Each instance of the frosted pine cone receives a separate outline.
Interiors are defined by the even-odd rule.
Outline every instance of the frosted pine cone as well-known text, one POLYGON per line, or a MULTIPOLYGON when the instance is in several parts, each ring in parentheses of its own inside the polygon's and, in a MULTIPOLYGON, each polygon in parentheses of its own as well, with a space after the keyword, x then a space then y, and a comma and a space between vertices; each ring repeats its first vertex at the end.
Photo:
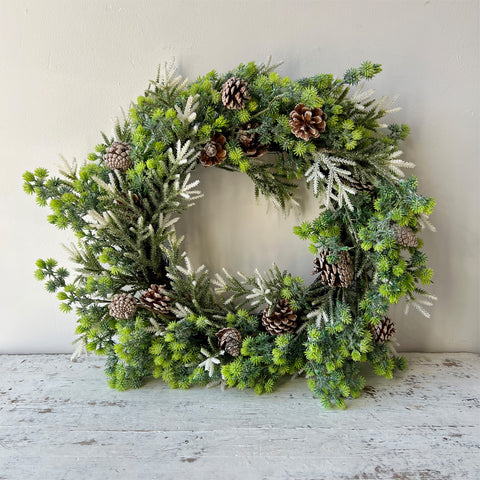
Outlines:
POLYGON ((236 357, 240 354, 240 350, 242 343, 242 338, 241 334, 237 329, 233 328, 225 328, 215 333, 218 338, 220 348, 232 356, 236 357))
POLYGON ((384 343, 392 337, 395 332, 395 328, 393 323, 388 317, 384 316, 379 324, 371 326, 371 332, 375 343, 384 343))
POLYGON ((145 293, 140 296, 140 302, 147 308, 153 311, 158 313, 165 314, 170 311, 171 299, 168 295, 166 290, 164 289, 165 285, 157 285, 153 284, 145 293))
POLYGON ((222 163, 226 160, 227 153, 224 147, 226 140, 225 136, 221 134, 214 133, 212 136, 210 141, 206 144, 201 152, 199 157, 200 161, 205 167, 217 165, 222 163))
POLYGON ((303 104, 298 104, 290 114, 290 119, 289 123, 292 133, 297 137, 307 141, 312 137, 317 138, 326 128, 326 123, 327 115, 319 108, 310 109, 303 104))
POLYGON ((370 193, 374 191, 375 187, 372 183, 368 182, 363 182, 354 177, 352 177, 348 179, 348 180, 351 185, 352 186, 359 192, 366 192, 370 193))
POLYGON ((245 106, 245 101, 250 98, 248 92, 248 86, 247 82, 239 78, 235 77, 230 77, 224 84, 221 92, 222 98, 222 102, 226 108, 231 109, 243 109, 245 106))
POLYGON ((348 287, 353 280, 354 274, 351 258, 348 252, 343 249, 339 254, 339 260, 335 263, 329 263, 327 258, 330 253, 328 252, 321 252, 318 257, 314 259, 314 268, 311 275, 320 274, 320 279, 323 284, 333 287, 348 287))
POLYGON ((255 127, 249 123, 243 127, 239 132, 239 141, 242 149, 246 155, 253 158, 262 156, 267 150, 267 146, 260 144, 259 139, 258 133, 254 132, 249 132, 255 127))
POLYGON ((103 156, 105 163, 111 170, 118 170, 124 173, 133 166, 133 163, 129 156, 131 149, 130 145, 125 142, 113 142, 111 146, 107 147, 105 152, 103 156))
POLYGON ((109 307, 109 314, 113 317, 119 319, 128 319, 132 317, 135 313, 137 308, 137 301, 135 297, 129 294, 125 293, 117 294, 112 296, 109 307))
POLYGON ((393 227, 395 234, 395 239, 397 243, 405 247, 418 247, 418 240, 415 234, 411 228, 407 226, 401 226, 397 224, 394 224, 393 227))
POLYGON ((291 307, 288 301, 283 298, 275 307, 271 314, 269 314, 269 307, 265 308, 262 317, 262 324, 270 334, 277 335, 287 333, 293 333, 296 331, 297 323, 297 316, 295 312, 291 307))

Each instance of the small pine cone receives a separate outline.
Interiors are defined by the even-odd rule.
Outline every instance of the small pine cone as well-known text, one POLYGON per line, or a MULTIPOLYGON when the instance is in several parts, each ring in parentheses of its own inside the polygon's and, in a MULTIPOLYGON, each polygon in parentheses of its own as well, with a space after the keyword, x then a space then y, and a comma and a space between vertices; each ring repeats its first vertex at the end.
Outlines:
POLYGON ((375 187, 372 183, 368 182, 363 182, 357 179, 357 178, 352 177, 348 179, 348 180, 351 186, 357 190, 359 192, 366 192, 370 193, 374 191, 375 187))
POLYGON ((288 301, 283 298, 275 307, 271 314, 269 316, 269 307, 265 308, 262 317, 262 324, 271 335, 278 335, 286 333, 293 333, 296 331, 297 323, 297 316, 295 312, 291 307, 288 301))
POLYGON ((354 275, 353 267, 350 255, 347 251, 343 250, 339 253, 339 260, 335 263, 330 264, 327 259, 329 252, 321 252, 318 257, 314 259, 314 268, 312 272, 312 275, 320 274, 320 279, 323 284, 333 287, 348 287, 352 282, 354 275))
POLYGON ((211 138, 211 139, 204 147, 200 154, 199 158, 202 164, 206 167, 215 165, 223 163, 226 159, 227 153, 224 147, 226 142, 226 138, 221 134, 214 133, 211 138))
POLYGON ((267 150, 267 146, 260 144, 259 139, 258 133, 254 132, 249 132, 256 127, 249 123, 243 127, 239 132, 239 141, 242 149, 246 155, 253 158, 262 156, 267 150))
POLYGON ((297 137, 307 141, 312 137, 317 138, 326 128, 326 123, 327 115, 319 108, 310 109, 303 104, 298 104, 290 114, 290 119, 289 124, 293 134, 297 137))
POLYGON ((235 357, 239 356, 242 343, 242 338, 241 334, 237 329, 228 327, 230 328, 224 328, 217 332, 216 335, 218 338, 220 348, 232 356, 235 357))
POLYGON ((381 322, 376 325, 373 325, 370 327, 374 342, 377 343, 384 343, 389 340, 396 331, 393 322, 387 317, 383 315, 381 322))
POLYGON ((137 301, 135 297, 126 293, 122 293, 113 295, 109 307, 109 314, 113 317, 119 319, 128 319, 132 317, 135 313, 137 308, 137 301))
POLYGON ((225 107, 229 109, 243 109, 245 106, 245 100, 248 100, 250 98, 248 92, 248 84, 243 80, 239 78, 235 77, 230 77, 224 84, 221 91, 222 98, 222 102, 225 107))
MULTIPOLYGON (((129 195, 125 192, 122 191, 121 194, 125 201, 121 200, 115 200, 115 203, 123 207, 127 216, 132 219, 135 219, 134 211, 129 204, 129 195)), ((142 209, 143 207, 143 203, 140 197, 136 194, 132 192, 131 197, 133 203, 137 208, 142 209)))
POLYGON ((418 240, 415 234, 411 228, 407 226, 401 226, 397 224, 394 224, 393 227, 395 234, 395 239, 397 243, 405 247, 418 247, 418 240))
POLYGON ((129 156, 131 149, 130 145, 124 142, 113 142, 111 146, 107 147, 104 155, 103 156, 106 165, 112 170, 118 170, 123 173, 133 166, 133 163, 129 156))
POLYGON ((146 292, 141 295, 140 300, 141 304, 150 310, 154 312, 162 314, 166 314, 170 311, 171 303, 171 298, 167 295, 167 291, 164 289, 165 285, 157 285, 153 284, 146 292))

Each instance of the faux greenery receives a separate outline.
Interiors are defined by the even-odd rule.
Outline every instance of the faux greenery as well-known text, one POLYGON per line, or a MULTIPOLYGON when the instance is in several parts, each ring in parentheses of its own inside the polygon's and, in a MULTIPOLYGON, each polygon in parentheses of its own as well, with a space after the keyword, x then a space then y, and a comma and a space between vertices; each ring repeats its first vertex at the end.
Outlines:
POLYGON ((423 289, 433 278, 419 238, 417 247, 404 247, 396 241, 393 225, 410 227, 415 234, 427 225, 435 201, 418 194, 416 177, 405 178, 401 169, 414 166, 400 159, 399 143, 410 133, 406 125, 382 124, 382 117, 394 111, 385 97, 376 102, 371 91, 357 85, 381 72, 380 65, 369 62, 348 70, 342 79, 325 73, 295 81, 277 74, 272 66, 250 62, 222 75, 213 71, 190 83, 177 76, 173 66, 165 64, 143 95, 137 98, 124 119, 116 125, 114 138, 103 137, 83 165, 67 165, 58 177, 41 168, 24 174, 25 192, 35 195, 38 205, 51 207, 48 221, 61 229, 71 228, 78 239, 70 254, 78 269, 73 277, 53 259, 37 260, 36 278, 45 281, 48 292, 57 292, 62 312, 77 311, 77 340, 89 350, 106 357, 106 372, 111 386, 119 390, 140 387, 145 378, 152 376, 164 379, 172 388, 221 383, 228 387, 254 388, 257 393, 271 392, 282 375, 306 374, 310 388, 325 406, 344 406, 344 398, 359 396, 366 382, 359 372, 360 362, 369 362, 377 374, 390 378, 396 369, 405 367, 405 358, 398 357, 390 341, 374 342, 371 330, 402 297, 422 311, 432 297, 423 289), (312 256, 325 251, 333 264, 342 250, 347 250, 354 264, 354 281, 347 287, 330 286, 318 281, 305 281, 273 267, 267 274, 231 275, 225 271, 211 279, 206 269, 192 266, 175 233, 175 220, 202 195, 194 178, 200 154, 216 133, 226 137, 227 158, 216 167, 245 174, 252 179, 256 195, 268 196, 279 208, 289 210, 296 188, 304 179, 319 202, 319 217, 295 227, 295 234, 307 241, 312 256), (108 308, 113 295, 126 292, 138 298, 153 284, 164 285, 172 304, 169 312, 157 313, 140 306, 128 320, 111 317, 108 308), (293 135, 288 116, 298 103, 312 109, 321 109, 327 116, 325 131, 307 141, 293 135), (297 327, 294 333, 271 335, 262 327, 262 312, 271 310, 284 298, 297 315, 297 327), (226 109, 222 101, 221 88, 231 76, 247 81, 249 94, 244 108, 226 109), (132 166, 125 172, 110 169, 104 162, 105 151, 114 141, 129 144, 132 166), (234 357, 220 349, 216 333, 225 326, 237 329, 243 337, 240 355, 234 357), (258 158, 248 157, 239 141, 239 132, 247 129, 271 153, 258 158), (371 192, 356 189, 350 180, 373 186, 371 192))

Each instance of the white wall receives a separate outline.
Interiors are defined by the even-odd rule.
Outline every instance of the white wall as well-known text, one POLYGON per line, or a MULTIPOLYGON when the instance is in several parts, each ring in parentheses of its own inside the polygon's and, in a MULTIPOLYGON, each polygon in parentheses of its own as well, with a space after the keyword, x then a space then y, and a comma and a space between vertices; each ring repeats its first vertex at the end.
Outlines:
MULTIPOLYGON (((66 258, 60 245, 67 237, 45 221, 48 210, 39 208, 22 191, 21 173, 40 165, 55 170, 60 154, 82 160, 99 140, 99 130, 110 132, 115 116, 143 91, 161 61, 175 56, 182 72, 192 79, 214 68, 221 71, 250 60, 263 61, 271 52, 276 60, 286 61, 279 73, 296 78, 322 72, 338 74, 368 58, 384 65, 384 71, 373 83, 379 96, 400 94, 399 104, 405 108, 394 119, 412 126, 412 133, 405 145, 405 159, 416 162, 422 192, 437 198, 438 206, 432 219, 438 228, 438 234, 425 233, 426 249, 436 273, 434 289, 439 298, 429 321, 414 313, 406 318, 397 308, 393 313, 402 350, 435 351, 479 351, 479 224, 478 219, 479 129, 479 4, 477 0, 413 1, 363 0, 337 1, 209 0, 201 1, 0 0, 0 154, 2 158, 0 184, 2 273, 1 278, 0 353, 69 352, 74 335, 74 317, 60 314, 55 297, 46 293, 33 277, 34 261, 40 257, 66 258)), ((250 272, 255 266, 266 268, 274 259, 280 266, 309 278, 312 259, 304 244, 290 233, 296 219, 283 220, 273 211, 266 215, 264 203, 254 204, 251 183, 240 175, 201 169, 198 173, 208 194, 183 220, 192 232, 187 246, 194 260, 206 262, 216 272, 221 266, 250 272)), ((310 203, 305 215, 314 216, 314 209, 310 203)))

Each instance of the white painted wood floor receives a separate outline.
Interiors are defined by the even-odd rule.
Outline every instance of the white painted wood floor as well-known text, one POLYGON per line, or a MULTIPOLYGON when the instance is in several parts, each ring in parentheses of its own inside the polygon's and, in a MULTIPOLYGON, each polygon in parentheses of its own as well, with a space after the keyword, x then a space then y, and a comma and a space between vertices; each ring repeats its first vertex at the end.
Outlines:
POLYGON ((475 354, 430 354, 408 353, 409 369, 390 380, 367 374, 367 387, 360 399, 349 401, 347 411, 325 410, 308 389, 305 379, 286 380, 273 394, 258 396, 249 391, 194 388, 187 391, 171 390, 160 381, 151 380, 142 389, 120 393, 107 387, 103 371, 103 359, 90 357, 80 363, 70 363, 68 355, 0 355, 0 480, 170 479, 361 480, 373 479, 420 480, 480 480, 480 356, 475 354))

